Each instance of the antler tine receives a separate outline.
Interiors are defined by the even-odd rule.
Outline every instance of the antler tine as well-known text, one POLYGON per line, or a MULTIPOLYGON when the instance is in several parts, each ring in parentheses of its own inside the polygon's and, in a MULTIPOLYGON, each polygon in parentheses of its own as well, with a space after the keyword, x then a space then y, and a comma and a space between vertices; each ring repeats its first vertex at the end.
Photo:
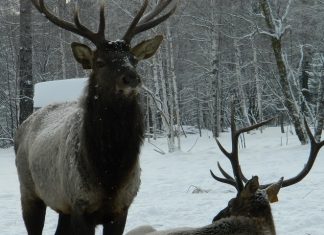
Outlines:
POLYGON ((240 169, 240 174, 241 178, 245 184, 246 182, 247 184, 248 179, 245 177, 241 170, 241 167, 240 169))
POLYGON ((228 184, 233 186, 238 190, 236 181, 233 179, 234 180, 223 178, 221 178, 217 176, 210 170, 210 172, 213 178, 218 181, 224 183, 228 184))
MULTIPOLYGON (((70 31, 71 31, 84 37, 90 40, 95 43, 95 42, 91 36, 95 34, 83 25, 81 24, 79 16, 79 12, 80 11, 76 10, 74 16, 74 20, 76 27, 74 27, 75 29, 75 31, 74 31, 70 29, 70 31)), ((69 30, 69 29, 57 24, 57 25, 61 27, 69 30)), ((54 23, 56 22, 51 21, 54 23)))
POLYGON ((72 32, 88 39, 96 45, 104 39, 104 31, 105 25, 104 12, 104 8, 105 7, 101 6, 100 11, 100 22, 99 29, 98 33, 95 33, 90 30, 80 23, 79 15, 78 11, 75 12, 74 19, 74 24, 70 22, 61 19, 56 16, 47 9, 44 3, 44 0, 32 0, 32 2, 39 12, 43 13, 47 19, 56 25, 62 28, 72 32))
POLYGON ((162 12, 173 0, 159 0, 159 1, 153 10, 152 10, 148 13, 143 16, 139 22, 140 23, 142 23, 147 22, 151 20, 156 16, 162 12))
MULTIPOLYGON (((228 159, 230 160, 231 156, 232 155, 225 150, 225 149, 217 139, 216 138, 216 142, 219 148, 228 159)), ((233 179, 234 180, 220 165, 218 162, 218 167, 222 174, 225 178, 229 178, 229 177, 233 179)), ((241 168, 240 171, 241 179, 242 179, 244 183, 248 181, 248 180, 241 171, 241 168)))
POLYGON ((232 106, 231 123, 231 131, 232 147, 232 151, 231 153, 227 152, 217 139, 216 140, 217 143, 220 149, 223 153, 230 161, 232 168, 234 176, 234 180, 232 177, 226 177, 230 175, 228 174, 219 166, 221 172, 224 176, 225 178, 226 179, 215 176, 211 171, 213 178, 221 182, 229 184, 235 186, 238 192, 241 192, 244 186, 242 180, 240 172, 241 172, 238 157, 238 135, 236 135, 236 128, 234 115, 234 109, 232 106))
POLYGON ((226 150, 221 144, 218 140, 217 138, 216 141, 216 142, 219 148, 226 157, 230 160, 231 156, 232 155, 228 152, 226 150))
POLYGON ((87 38, 93 42, 95 44, 99 43, 105 40, 105 22, 104 9, 104 5, 101 5, 100 8, 100 15, 98 31, 99 32, 95 33, 90 30, 82 24, 81 24, 78 10, 75 11, 74 20, 76 27, 84 34, 83 36, 87 38))
POLYGON ((134 36, 139 33, 147 30, 154 27, 159 24, 166 20, 168 18, 173 14, 175 10, 177 5, 176 2, 178 0, 160 0, 154 9, 148 13, 144 16, 143 15, 146 9, 148 4, 148 0, 144 0, 144 2, 141 9, 137 15, 136 15, 123 38, 124 41, 129 44, 134 36), (175 2, 175 4, 169 12, 164 15, 154 19, 157 16, 168 6, 169 6, 171 2, 175 2))
POLYGON ((237 183, 237 188, 239 193, 240 192, 242 191, 244 187, 240 172, 241 172, 238 156, 238 141, 239 135, 237 135, 236 127, 235 123, 235 119, 234 114, 235 116, 234 107, 232 111, 231 122, 231 129, 232 147, 232 151, 230 161, 231 163, 234 176, 235 179, 237 183))
POLYGON ((221 173, 226 179, 230 179, 234 181, 235 181, 234 178, 229 175, 221 166, 219 162, 217 162, 218 169, 219 169, 221 173))
POLYGON ((123 35, 123 39, 126 43, 130 44, 132 37, 134 36, 134 32, 136 28, 136 26, 140 20, 144 13, 148 5, 148 0, 144 0, 144 1, 140 10, 134 18, 126 32, 124 36, 123 35))
MULTIPOLYGON (((232 179, 234 180, 221 166, 219 163, 219 161, 217 164, 220 171, 224 177, 228 179, 232 179)), ((244 183, 245 183, 249 180, 242 174, 244 173, 240 172, 241 178, 244 183)))
POLYGON ((134 30, 134 35, 152 28, 161 23, 167 19, 174 13, 176 9, 176 4, 168 13, 158 18, 151 21, 149 21, 138 26, 137 25, 135 32, 134 30))
POLYGON ((166 14, 154 20, 150 21, 147 22, 140 25, 136 27, 136 29, 134 33, 134 35, 138 34, 152 28, 161 23, 167 19, 175 12, 176 8, 176 6, 175 5, 173 9, 166 14))
POLYGON ((100 20, 98 29, 98 33, 96 34, 101 35, 102 35, 105 40, 105 17, 104 6, 105 5, 101 4, 100 9, 100 20))
POLYGON ((273 117, 259 123, 257 123, 248 127, 242 128, 240 130, 236 131, 235 135, 239 135, 243 133, 248 132, 252 130, 256 129, 266 124, 267 124, 273 120, 274 120, 274 117, 273 117))
POLYGON ((230 153, 227 151, 225 149, 216 138, 216 142, 218 146, 224 155, 229 159, 231 163, 234 176, 234 178, 231 176, 223 169, 219 163, 218 162, 218 167, 220 171, 225 178, 221 178, 216 176, 211 172, 214 179, 221 182, 229 184, 235 186, 239 193, 243 189, 244 185, 243 186, 243 182, 247 182, 247 179, 242 172, 239 162, 238 155, 238 145, 239 135, 245 132, 247 132, 257 128, 266 124, 273 120, 273 118, 267 120, 245 128, 242 128, 238 130, 236 130, 235 119, 235 113, 234 106, 232 106, 231 115, 231 132, 232 148, 232 152, 230 153))
MULTIPOLYGON (((242 182, 239 184, 242 184, 242 188, 243 188, 243 184, 242 181, 247 183, 247 179, 244 175, 239 164, 238 155, 238 141, 240 134, 256 129, 272 121, 275 118, 271 118, 259 123, 257 123, 248 127, 242 128, 238 130, 236 130, 234 115, 233 116, 231 122, 232 130, 233 128, 232 137, 232 146, 233 162, 233 171, 234 175, 237 180, 237 182, 242 182)), ((241 187, 240 185, 239 188, 241 187)))
MULTIPOLYGON (((301 181, 310 171, 313 166, 319 151, 324 145, 324 141, 322 141, 318 143, 315 139, 306 121, 307 120, 304 120, 307 133, 309 137, 311 146, 309 156, 306 164, 305 164, 303 169, 295 176, 282 182, 282 187, 287 187, 295 184, 301 181)), ((260 188, 265 188, 271 185, 272 184, 267 184, 263 185, 260 185, 260 188)))

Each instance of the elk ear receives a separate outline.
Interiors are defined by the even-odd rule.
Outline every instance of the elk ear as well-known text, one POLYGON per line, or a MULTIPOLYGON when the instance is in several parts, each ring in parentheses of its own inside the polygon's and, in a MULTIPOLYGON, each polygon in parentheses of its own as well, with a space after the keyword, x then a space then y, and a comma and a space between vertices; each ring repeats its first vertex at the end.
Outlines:
POLYGON ((278 201, 278 196, 277 196, 280 189, 281 189, 283 180, 283 176, 277 183, 272 184, 265 189, 266 193, 267 193, 268 199, 270 203, 273 203, 278 201))
POLYGON ((83 44, 74 42, 71 45, 74 57, 82 65, 84 69, 91 69, 92 67, 93 52, 92 51, 89 47, 83 44))
POLYGON ((255 193, 258 189, 259 187, 259 183, 258 178, 257 176, 253 176, 252 179, 249 180, 246 184, 240 195, 243 197, 250 197, 255 194, 255 193))
POLYGON ((159 35, 151 39, 143 41, 131 49, 131 51, 134 55, 139 60, 147 59, 154 55, 161 44, 163 39, 163 35, 159 35))

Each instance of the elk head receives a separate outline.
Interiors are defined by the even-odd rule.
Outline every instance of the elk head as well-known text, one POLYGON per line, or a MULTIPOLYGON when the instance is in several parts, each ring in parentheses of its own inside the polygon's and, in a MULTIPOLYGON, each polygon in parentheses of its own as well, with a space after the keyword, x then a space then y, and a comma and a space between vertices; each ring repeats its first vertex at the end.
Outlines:
POLYGON ((84 44, 74 42, 71 44, 74 57, 85 69, 92 69, 92 74, 91 79, 96 81, 90 81, 99 89, 104 90, 104 93, 126 96, 136 95, 141 85, 141 80, 136 70, 136 66, 139 61, 149 58, 155 54, 163 39, 162 34, 144 41, 135 46, 131 46, 131 41, 134 36, 142 32, 154 27, 162 22, 172 15, 176 7, 176 3, 169 12, 164 15, 158 17, 159 14, 172 3, 176 2, 173 0, 160 0, 154 9, 145 15, 143 15, 148 5, 148 0, 145 0, 140 10, 133 20, 125 34, 121 40, 114 41, 110 41, 105 38, 105 20, 104 7, 100 6, 100 20, 98 32, 94 33, 82 24, 81 24, 78 11, 75 12, 74 19, 74 24, 60 19, 51 13, 46 7, 43 0, 31 0, 38 10, 45 15, 46 18, 58 26, 81 36, 89 40, 95 45, 96 49, 94 50, 84 44))
POLYGON ((275 202, 277 199, 277 195, 282 185, 283 177, 277 182, 270 185, 264 189, 260 189, 259 181, 257 176, 253 176, 250 180, 247 181, 242 191, 238 193, 236 197, 232 199, 228 202, 228 206, 222 210, 214 217, 213 222, 217 221, 223 218, 226 218, 232 216, 240 216, 260 218, 263 218, 268 215, 271 219, 271 210, 269 202, 275 202))
POLYGON ((242 216, 258 218, 262 218, 272 223, 273 230, 274 232, 274 226, 271 212, 270 203, 278 201, 277 195, 281 187, 286 187, 297 183, 303 179, 310 171, 314 163, 320 149, 324 145, 324 141, 317 143, 308 126, 306 120, 305 123, 306 128, 311 144, 309 158, 303 169, 296 176, 286 180, 282 177, 278 182, 262 185, 259 184, 258 177, 254 176, 249 181, 243 174, 239 163, 238 152, 238 143, 239 135, 257 128, 270 122, 272 119, 267 120, 248 127, 236 130, 236 127, 234 117, 234 111, 232 109, 231 124, 232 152, 227 152, 217 139, 216 141, 220 149, 226 157, 230 160, 234 176, 233 177, 229 174, 218 164, 219 169, 224 178, 218 177, 211 170, 210 173, 214 179, 223 183, 229 184, 235 187, 237 191, 236 197, 230 200, 227 207, 219 212, 214 218, 213 223, 224 218, 232 216, 242 216))

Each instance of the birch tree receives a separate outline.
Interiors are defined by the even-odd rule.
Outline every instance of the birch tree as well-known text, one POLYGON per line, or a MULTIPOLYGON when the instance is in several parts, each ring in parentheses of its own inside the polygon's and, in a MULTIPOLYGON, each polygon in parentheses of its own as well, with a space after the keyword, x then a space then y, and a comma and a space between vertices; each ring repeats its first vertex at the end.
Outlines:
POLYGON ((167 23, 166 21, 167 39, 168 44, 167 49, 167 60, 169 63, 169 95, 170 99, 169 103, 171 107, 170 108, 170 117, 172 132, 175 133, 177 139, 177 143, 176 150, 181 150, 181 139, 180 141, 181 134, 180 111, 178 93, 178 89, 176 80, 175 61, 175 57, 174 50, 175 50, 173 42, 173 37, 171 33, 170 24, 169 20, 167 23), (175 124, 174 126, 174 121, 172 120, 175 120, 175 124), (174 132, 173 130, 174 127, 174 132))
POLYGON ((284 54, 282 46, 282 38, 289 27, 284 25, 289 9, 291 2, 291 0, 287 3, 286 10, 281 18, 274 18, 273 11, 268 0, 259 0, 260 6, 263 13, 264 19, 269 31, 261 31, 261 33, 270 36, 272 48, 274 53, 275 58, 279 76, 279 81, 282 93, 283 93, 283 102, 288 111, 290 117, 294 126, 296 133, 301 143, 304 144, 308 143, 308 139, 305 128, 304 123, 304 119, 297 100, 294 95, 292 89, 291 85, 288 78, 288 62, 284 54))
POLYGON ((245 124, 245 125, 250 126, 251 124, 248 112, 247 100, 245 92, 243 86, 242 76, 241 69, 241 52, 239 42, 240 41, 236 38, 234 38, 235 58, 235 73, 237 81, 238 94, 239 96, 241 109, 243 116, 243 120, 245 124))
MULTIPOLYGON (((253 52, 253 63, 254 79, 256 91, 257 106, 258 114, 258 121, 256 120, 253 121, 258 122, 264 121, 263 120, 262 101, 262 88, 259 71, 258 60, 257 53, 257 49, 253 37, 250 38, 253 52)), ((260 127, 261 133, 262 131, 262 127, 260 127)))

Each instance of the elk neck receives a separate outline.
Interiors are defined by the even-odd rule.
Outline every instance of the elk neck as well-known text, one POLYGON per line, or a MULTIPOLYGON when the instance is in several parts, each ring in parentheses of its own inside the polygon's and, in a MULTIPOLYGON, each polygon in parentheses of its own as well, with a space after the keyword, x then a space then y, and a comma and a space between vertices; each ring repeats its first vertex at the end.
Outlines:
POLYGON ((144 129, 142 112, 139 103, 139 99, 137 96, 131 97, 124 97, 102 88, 97 85, 94 78, 90 76, 88 90, 85 98, 84 105, 83 142, 86 160, 93 169, 96 175, 94 179, 108 191, 115 191, 117 185, 122 185, 130 177, 128 173, 132 172, 132 170, 137 164, 140 150, 144 137, 144 129))

